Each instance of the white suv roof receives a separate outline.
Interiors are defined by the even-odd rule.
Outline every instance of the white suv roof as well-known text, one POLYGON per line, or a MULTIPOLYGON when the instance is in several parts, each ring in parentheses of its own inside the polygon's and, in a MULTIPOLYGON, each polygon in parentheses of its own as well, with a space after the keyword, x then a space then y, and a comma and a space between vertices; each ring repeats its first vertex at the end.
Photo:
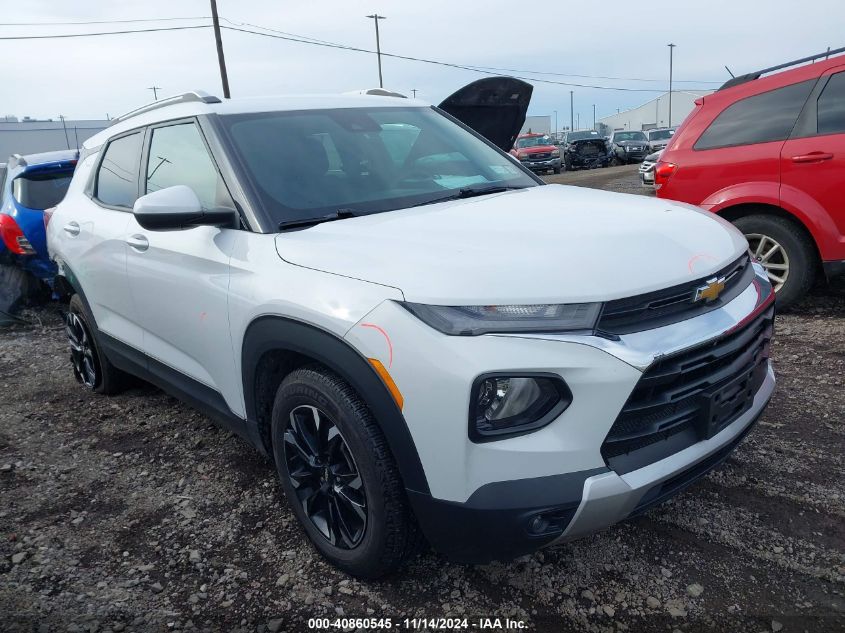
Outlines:
POLYGON ((425 102, 398 96, 367 94, 313 94, 248 97, 223 100, 200 91, 196 91, 160 100, 146 105, 116 118, 107 129, 89 138, 83 145, 87 149, 98 147, 112 137, 129 130, 163 121, 206 114, 232 114, 262 112, 367 107, 406 107, 410 106, 429 107, 425 102))

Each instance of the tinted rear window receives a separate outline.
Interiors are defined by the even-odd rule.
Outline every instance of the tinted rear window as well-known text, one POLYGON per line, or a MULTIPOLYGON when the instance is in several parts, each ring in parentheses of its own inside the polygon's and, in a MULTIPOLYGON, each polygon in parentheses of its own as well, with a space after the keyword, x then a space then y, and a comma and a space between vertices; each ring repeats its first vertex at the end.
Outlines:
POLYGON ((819 98, 817 104, 817 116, 818 134, 830 134, 845 133, 845 72, 833 74, 819 98))
POLYGON ((718 115, 697 141, 694 148, 700 150, 784 140, 788 137, 802 108, 816 80, 814 79, 749 97, 733 103, 718 115))
POLYGON ((21 205, 30 209, 43 210, 57 205, 65 196, 73 175, 73 169, 66 171, 43 173, 24 174, 14 179, 12 186, 14 199, 21 205))

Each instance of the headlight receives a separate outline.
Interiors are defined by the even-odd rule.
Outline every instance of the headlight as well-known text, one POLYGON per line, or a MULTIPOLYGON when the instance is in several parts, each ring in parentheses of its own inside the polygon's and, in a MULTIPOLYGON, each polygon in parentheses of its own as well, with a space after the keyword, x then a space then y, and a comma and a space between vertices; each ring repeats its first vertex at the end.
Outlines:
POLYGON ((403 303, 404 307, 430 326, 445 334, 451 335, 472 336, 494 332, 503 333, 581 331, 594 329, 602 307, 601 303, 515 305, 485 306, 443 306, 409 303, 403 303))
POLYGON ((534 431, 548 424, 562 413, 572 401, 571 391, 560 377, 552 374, 517 375, 490 374, 479 377, 474 381, 470 397, 469 437, 476 442, 484 442, 534 431))
POLYGON ((560 151, 559 149, 555 149, 551 151, 551 156, 555 157, 559 157, 560 155, 560 151))

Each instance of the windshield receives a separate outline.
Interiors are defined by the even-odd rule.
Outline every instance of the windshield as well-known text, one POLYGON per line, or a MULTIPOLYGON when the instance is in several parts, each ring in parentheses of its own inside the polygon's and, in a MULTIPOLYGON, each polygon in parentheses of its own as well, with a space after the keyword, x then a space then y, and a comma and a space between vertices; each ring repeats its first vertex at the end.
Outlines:
POLYGON ((468 187, 529 187, 539 184, 510 158, 432 109, 415 107, 383 107, 335 109, 226 115, 221 119, 267 213, 278 223, 312 218, 342 209, 364 214, 400 209, 449 197, 468 187))
POLYGON ((614 141, 618 142, 621 141, 646 141, 645 133, 638 131, 634 131, 632 132, 620 132, 614 134, 614 141))
POLYGON ((674 134, 674 130, 656 130, 648 132, 649 140, 665 140, 670 138, 674 134))
POLYGON ((35 210, 43 210, 57 205, 64 197, 70 184, 73 174, 73 170, 66 171, 41 173, 37 172, 23 174, 13 180, 13 196, 18 203, 27 208, 35 210))
POLYGON ((519 138, 516 144, 516 148, 523 148, 539 146, 546 146, 554 144, 549 136, 544 135, 542 136, 538 136, 519 138))
POLYGON ((589 139, 599 139, 600 137, 596 131, 592 131, 573 132, 568 134, 566 138, 569 142, 578 140, 589 139))

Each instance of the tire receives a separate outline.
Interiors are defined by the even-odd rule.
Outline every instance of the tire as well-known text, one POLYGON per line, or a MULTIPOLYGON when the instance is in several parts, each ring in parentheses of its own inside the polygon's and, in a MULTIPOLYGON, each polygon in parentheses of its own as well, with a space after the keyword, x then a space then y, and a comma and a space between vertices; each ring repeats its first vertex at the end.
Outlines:
POLYGON ((561 167, 557 167, 553 169, 553 173, 556 174, 560 174, 562 170, 561 171, 561 167))
POLYGON ((301 525, 315 548, 332 564, 354 576, 369 579, 379 578, 398 569, 407 558, 419 549, 421 537, 407 500, 398 470, 383 435, 368 408, 354 390, 337 375, 319 366, 310 366, 293 371, 284 379, 277 392, 272 411, 272 442, 274 458, 285 494, 301 525), (315 422, 315 411, 319 419, 319 427, 315 422))
POLYGON ((92 391, 106 395, 113 395, 123 390, 127 375, 112 365, 97 342, 91 326, 93 319, 87 311, 79 295, 74 294, 70 301, 65 327, 71 349, 71 359, 74 375, 80 383, 92 391))
POLYGON ((783 309, 791 307, 807 293, 813 284, 818 263, 814 245, 810 237, 795 223, 779 216, 764 214, 757 214, 739 218, 732 223, 749 239, 751 257, 765 266, 775 289, 778 308, 783 309), (775 246, 781 247, 779 251, 771 252, 775 246), (770 254, 768 261, 762 261, 766 254, 770 254), (778 266, 778 269, 769 269, 768 266, 778 266), (786 265, 784 276, 781 266, 786 265))
POLYGON ((615 156, 611 159, 610 164, 610 166, 619 166, 623 164, 621 160, 616 156, 615 156))

